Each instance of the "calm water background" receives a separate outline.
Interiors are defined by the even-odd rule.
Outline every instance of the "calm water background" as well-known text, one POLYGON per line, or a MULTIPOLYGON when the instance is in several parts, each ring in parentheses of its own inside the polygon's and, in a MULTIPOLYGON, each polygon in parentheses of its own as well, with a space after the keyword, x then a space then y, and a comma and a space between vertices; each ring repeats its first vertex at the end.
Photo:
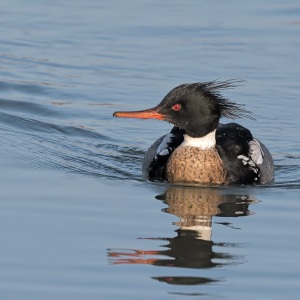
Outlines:
POLYGON ((0 7, 0 258, 0 299, 7 299, 292 299, 298 299, 300 291, 300 222, 299 218, 300 206, 300 117, 300 1, 157 1, 153 0, 137 1, 34 1, 0 0, 0 7), (171 125, 156 121, 113 119, 111 114, 116 110, 140 109, 155 106, 172 87, 186 82, 218 80, 237 78, 247 81, 233 90, 225 91, 225 95, 251 109, 257 121, 241 120, 241 124, 251 128, 253 134, 267 145, 274 156, 276 172, 276 182, 264 187, 186 188, 148 182, 142 179, 140 168, 144 152, 154 140, 168 131, 171 125))

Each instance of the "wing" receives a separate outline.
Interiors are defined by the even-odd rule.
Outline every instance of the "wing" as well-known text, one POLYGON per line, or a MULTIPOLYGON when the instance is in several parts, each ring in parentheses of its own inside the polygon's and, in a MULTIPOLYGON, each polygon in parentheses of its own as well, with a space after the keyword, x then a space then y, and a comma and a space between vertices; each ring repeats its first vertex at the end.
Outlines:
POLYGON ((148 179, 152 181, 158 180, 163 181, 161 180, 166 180, 166 166, 168 159, 173 152, 183 141, 183 130, 179 129, 178 127, 174 126, 171 131, 171 132, 163 136, 156 141, 149 149, 146 153, 143 162, 143 176, 148 179))
POLYGON ((230 183, 241 184, 263 184, 273 180, 274 167, 272 158, 268 150, 261 142, 254 138, 249 130, 235 123, 231 123, 222 125, 217 128, 216 137, 217 149, 223 161, 229 175, 230 183))

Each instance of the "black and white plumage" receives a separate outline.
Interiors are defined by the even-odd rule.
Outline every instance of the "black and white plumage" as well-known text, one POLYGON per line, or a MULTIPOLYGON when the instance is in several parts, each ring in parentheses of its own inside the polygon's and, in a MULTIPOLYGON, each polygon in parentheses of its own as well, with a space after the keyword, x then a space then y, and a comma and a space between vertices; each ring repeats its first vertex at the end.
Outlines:
POLYGON ((184 139, 183 135, 184 131, 174 126, 170 133, 166 134, 155 142, 149 149, 145 155, 142 169, 144 177, 150 180, 166 180, 166 165, 169 158, 176 148, 182 143, 184 139))
MULTIPOLYGON (((249 130, 236 123, 230 123, 228 124, 220 124, 216 131, 216 147, 220 156, 223 161, 229 175, 231 184, 265 184, 273 180, 273 162, 271 154, 265 146, 258 140, 254 138, 249 130)), ((184 141, 184 131, 174 126, 170 132, 157 140, 148 150, 145 155, 143 163, 143 176, 152 181, 157 181, 166 180, 166 165, 169 158, 177 147, 184 141)))
POLYGON ((258 140, 254 138, 249 130, 237 123, 219 124, 220 117, 234 118, 252 118, 249 111, 243 109, 241 105, 235 103, 223 97, 220 93, 221 89, 234 87, 234 81, 214 82, 185 84, 178 86, 169 92, 158 106, 148 110, 132 112, 115 112, 114 116, 146 119, 153 118, 166 121, 175 125, 170 132, 157 140, 146 153, 143 164, 143 175, 150 180, 162 180, 186 182, 234 184, 265 184, 273 180, 274 167, 272 157, 267 148, 258 140))

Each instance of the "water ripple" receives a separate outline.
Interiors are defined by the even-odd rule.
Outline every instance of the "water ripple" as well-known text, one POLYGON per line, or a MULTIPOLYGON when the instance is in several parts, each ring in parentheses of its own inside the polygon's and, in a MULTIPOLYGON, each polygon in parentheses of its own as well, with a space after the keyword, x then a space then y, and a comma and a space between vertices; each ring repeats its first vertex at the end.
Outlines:
MULTIPOLYGON (((1 99, 0 103, 6 112, 0 112, 0 134, 1 138, 0 155, 10 164, 31 168, 39 168, 43 169, 48 168, 91 176, 100 177, 124 179, 141 179, 141 172, 140 168, 143 155, 143 150, 136 148, 118 146, 113 143, 113 139, 107 135, 101 134, 87 128, 61 124, 56 121, 45 122, 43 115, 48 113, 51 109, 45 107, 34 103, 24 103, 17 101, 10 101, 1 99)), ((51 111, 55 116, 55 110, 51 111)))
MULTIPOLYGON (((144 150, 138 147, 131 147, 125 146, 109 136, 90 129, 83 125, 76 126, 61 124, 61 120, 67 114, 58 111, 55 107, 35 103, 12 100, 0 99, 0 136, 2 140, 0 148, 0 154, 12 164, 18 164, 33 168, 49 168, 97 177, 102 176, 108 178, 142 180, 141 169, 144 150)), ((275 182, 266 187, 300 188, 300 156, 294 153, 275 155, 275 182)))

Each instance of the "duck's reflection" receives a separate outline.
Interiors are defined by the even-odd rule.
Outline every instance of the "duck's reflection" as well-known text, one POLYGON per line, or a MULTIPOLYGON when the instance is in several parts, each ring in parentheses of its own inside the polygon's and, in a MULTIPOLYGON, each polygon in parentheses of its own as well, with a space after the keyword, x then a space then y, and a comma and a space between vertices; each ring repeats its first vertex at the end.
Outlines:
MULTIPOLYGON (((229 243, 215 243, 211 240, 212 234, 212 216, 233 217, 246 216, 250 214, 249 205, 257 202, 248 195, 243 195, 229 194, 224 191, 214 188, 180 187, 172 186, 162 195, 158 195, 156 198, 164 202, 167 206, 163 211, 178 216, 180 220, 174 224, 180 227, 175 231, 177 236, 170 238, 158 238, 168 243, 161 246, 163 250, 127 250, 123 249, 117 250, 109 250, 108 255, 113 259, 113 264, 148 264, 160 266, 191 268, 212 268, 226 264, 241 263, 241 257, 236 257, 228 253, 214 251, 214 248, 228 248, 229 243)), ((151 277, 154 279, 172 284, 203 284, 217 280, 204 277, 171 277, 151 277)), ((231 243, 230 247, 236 246, 231 243)))

